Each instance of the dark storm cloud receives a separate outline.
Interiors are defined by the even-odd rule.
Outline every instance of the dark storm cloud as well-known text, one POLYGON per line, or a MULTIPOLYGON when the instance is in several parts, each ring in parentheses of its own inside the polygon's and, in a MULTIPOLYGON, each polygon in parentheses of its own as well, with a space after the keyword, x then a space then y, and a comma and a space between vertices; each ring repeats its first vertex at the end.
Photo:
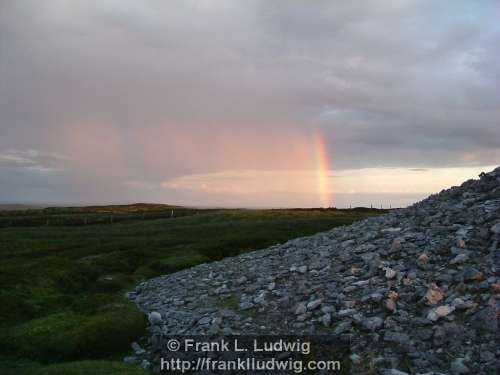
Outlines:
MULTIPOLYGON (((320 127, 330 147, 335 169, 381 166, 431 167, 498 164, 500 153, 500 46, 499 10, 494 1, 397 1, 339 2, 325 1, 116 1, 0 1, 0 155, 11 156, 0 160, 0 176, 27 186, 31 172, 34 181, 48 180, 55 198, 64 190, 71 200, 91 190, 87 199, 106 199, 110 196, 128 199, 130 186, 155 186, 165 179, 187 174, 239 169, 282 169, 305 168, 301 163, 302 140, 320 127), (33 149, 40 155, 65 155, 64 159, 36 161, 37 171, 11 158, 33 149), (49 169, 57 169, 57 181, 49 169)), ((0 187, 0 200, 9 198, 5 185, 0 187)))

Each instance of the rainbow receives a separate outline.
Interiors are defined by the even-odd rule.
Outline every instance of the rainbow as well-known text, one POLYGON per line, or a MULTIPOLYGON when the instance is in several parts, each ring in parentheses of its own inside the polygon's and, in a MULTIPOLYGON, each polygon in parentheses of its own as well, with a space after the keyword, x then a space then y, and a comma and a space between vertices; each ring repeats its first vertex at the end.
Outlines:
POLYGON ((330 207, 332 203, 330 184, 330 174, 331 168, 328 149, 324 134, 318 129, 315 134, 314 144, 315 146, 316 172, 318 194, 320 199, 320 203, 322 207, 330 207))

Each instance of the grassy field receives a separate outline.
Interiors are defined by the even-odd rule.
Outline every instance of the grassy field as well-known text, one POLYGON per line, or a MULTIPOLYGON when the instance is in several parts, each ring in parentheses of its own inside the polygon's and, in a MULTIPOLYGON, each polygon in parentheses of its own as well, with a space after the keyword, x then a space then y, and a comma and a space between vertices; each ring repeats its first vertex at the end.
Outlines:
POLYGON ((157 205, 133 205, 81 208, 53 208, 38 210, 0 212, 0 374, 144 374, 143 370, 124 365, 121 359, 129 350, 130 343, 144 333, 145 319, 142 313, 125 299, 124 294, 142 280, 163 274, 282 242, 292 238, 311 234, 378 214, 381 210, 298 209, 294 210, 205 210, 157 205))

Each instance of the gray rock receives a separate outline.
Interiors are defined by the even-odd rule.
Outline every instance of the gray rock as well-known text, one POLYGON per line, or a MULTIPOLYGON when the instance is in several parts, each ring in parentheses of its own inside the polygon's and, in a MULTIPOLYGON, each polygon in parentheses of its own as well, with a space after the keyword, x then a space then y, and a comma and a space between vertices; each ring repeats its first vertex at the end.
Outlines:
POLYGON ((236 283, 240 285, 245 283, 247 282, 247 278, 244 276, 241 277, 236 280, 236 283))
POLYGON ((351 354, 349 358, 350 358, 351 362, 356 365, 361 363, 362 361, 362 357, 359 355, 355 353, 354 353, 352 354, 351 354))
POLYGON ((155 311, 153 311, 149 313, 148 318, 149 322, 153 325, 158 325, 162 323, 162 317, 160 313, 155 311))
POLYGON ((474 281, 477 277, 480 271, 472 267, 468 267, 464 269, 463 273, 463 277, 465 281, 474 281))
POLYGON ((322 323, 325 327, 329 327, 331 324, 332 318, 331 320, 331 315, 330 313, 326 313, 321 317, 321 321, 322 323))
POLYGON ((211 323, 212 322, 212 318, 207 316, 206 317, 202 317, 198 322, 198 324, 202 325, 206 325, 211 323))
POLYGON ((384 322, 382 318, 375 316, 377 317, 373 317, 367 318, 362 321, 362 325, 366 330, 374 332, 375 331, 381 328, 382 328, 384 322))
POLYGON ((380 372, 384 375, 410 375, 406 372, 405 372, 395 369, 385 369, 380 372))
POLYGON ((384 267, 385 275, 386 278, 389 279, 394 279, 392 278, 396 277, 397 273, 396 271, 389 267, 384 267))
POLYGON ((124 364, 125 363, 131 365, 135 365, 139 363, 140 363, 141 360, 138 357, 134 356, 128 356, 123 359, 124 364))
POLYGON ((145 353, 146 352, 137 342, 133 342, 131 345, 132 349, 136 355, 141 355, 145 353))
POLYGON ((299 273, 303 274, 307 272, 308 268, 306 265, 302 265, 304 266, 297 267, 299 268, 297 269, 299 273))
POLYGON ((340 318, 354 315, 356 312, 356 310, 354 309, 344 309, 339 311, 338 310, 337 316, 340 317, 340 318))
POLYGON ((453 306, 447 305, 444 305, 437 307, 430 310, 426 318, 432 321, 436 321, 451 314, 455 309, 453 306))
POLYGON ((450 367, 450 371, 454 374, 459 374, 457 375, 464 374, 469 374, 470 372, 469 368, 463 363, 466 360, 463 358, 455 358, 451 363, 450 367))
POLYGON ((402 333, 386 331, 384 335, 384 341, 390 342, 397 343, 401 345, 404 345, 409 343, 410 339, 408 335, 402 333))
POLYGON ((295 310, 295 314, 298 315, 305 314, 307 310, 307 307, 305 303, 299 303, 296 308, 295 310))
POLYGON ((297 315, 296 320, 300 322, 302 322, 308 319, 309 315, 305 313, 303 314, 297 315))
POLYGON ((254 304, 250 302, 246 301, 239 304, 240 311, 241 310, 248 310, 253 308, 254 306, 254 304))
POLYGON ((256 304, 265 304, 266 300, 266 292, 262 292, 255 298, 254 298, 253 302, 256 304))
POLYGON ((307 304, 307 310, 314 310, 318 308, 322 303, 324 301, 321 299, 317 299, 312 301, 307 304))
POLYGON ((370 298, 373 302, 378 303, 382 301, 383 297, 384 296, 380 293, 372 293, 370 296, 370 298))
POLYGON ((326 314, 327 313, 334 313, 335 311, 335 307, 331 306, 322 306, 321 309, 322 312, 326 314))
POLYGON ((483 332, 488 333, 494 333, 498 332, 498 319, 496 309, 492 306, 487 306, 474 315, 471 319, 471 323, 473 327, 483 332))
POLYGON ((401 240, 399 239, 394 239, 391 245, 389 252, 392 253, 398 252, 401 251, 402 246, 401 244, 401 240))
POLYGON ((352 322, 350 321, 341 321, 335 328, 334 333, 335 335, 339 335, 350 331, 352 327, 352 322))
POLYGON ((480 357, 482 361, 487 362, 493 362, 495 359, 495 354, 489 351, 483 351, 480 353, 480 357))
POLYGON ((142 361, 140 367, 143 369, 147 370, 148 369, 151 367, 151 363, 147 360, 145 359, 143 360, 142 361))
POLYGON ((463 263, 467 261, 468 261, 469 257, 470 256, 466 253, 462 253, 457 255, 450 261, 450 264, 456 264, 463 263))
POLYGON ((495 224, 490 228, 490 231, 494 233, 495 234, 499 235, 500 233, 500 222, 499 222, 495 224))

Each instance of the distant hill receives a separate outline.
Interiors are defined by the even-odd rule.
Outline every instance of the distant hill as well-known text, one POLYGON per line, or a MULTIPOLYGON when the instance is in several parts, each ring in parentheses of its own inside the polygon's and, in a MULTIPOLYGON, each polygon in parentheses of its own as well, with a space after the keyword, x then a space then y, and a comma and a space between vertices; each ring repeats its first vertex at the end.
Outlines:
POLYGON ((183 206, 170 205, 166 204, 146 203, 132 203, 134 204, 118 205, 96 205, 92 206, 74 207, 85 211, 100 212, 139 212, 158 211, 175 208, 180 208, 183 206))
POLYGON ((80 206, 64 205, 56 206, 48 204, 0 204, 0 211, 18 211, 43 209, 48 212, 55 213, 114 213, 126 213, 141 212, 160 211, 175 208, 181 208, 181 206, 151 203, 132 203, 134 204, 114 205, 100 205, 80 206))
POLYGON ((138 203, 133 204, 117 205, 60 207, 54 206, 32 206, 16 204, 4 205, 9 209, 4 209, 0 208, 0 228, 14 226, 67 225, 80 225, 112 223, 134 220, 146 220, 177 217, 189 215, 193 215, 201 211, 208 212, 214 210, 202 210, 164 204, 138 203))
POLYGON ((0 204, 0 211, 13 211, 20 210, 35 209, 39 209, 47 207, 48 206, 41 205, 37 205, 19 204, 0 204))

